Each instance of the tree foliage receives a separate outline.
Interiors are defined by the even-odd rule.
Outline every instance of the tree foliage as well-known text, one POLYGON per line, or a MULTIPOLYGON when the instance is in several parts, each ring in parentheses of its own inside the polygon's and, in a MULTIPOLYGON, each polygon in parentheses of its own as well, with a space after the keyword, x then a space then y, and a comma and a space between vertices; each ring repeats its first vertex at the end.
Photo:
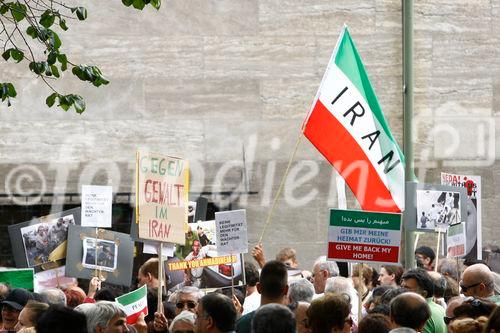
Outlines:
MULTIPOLYGON (((64 94, 56 90, 51 83, 59 78, 70 68, 72 75, 83 81, 87 81, 96 87, 110 83, 96 65, 76 64, 71 61, 63 47, 62 39, 58 36, 69 29, 68 22, 77 20, 82 21, 86 20, 88 15, 87 9, 82 6, 68 6, 62 2, 51 0, 0 0, 0 39, 3 44, 2 56, 5 61, 27 65, 30 71, 44 82, 53 91, 46 99, 47 106, 51 107, 55 105, 66 111, 73 107, 78 114, 84 113, 86 105, 82 96, 72 93, 64 94)), ((10 108, 11 100, 18 95, 12 82, 0 82, 0 97, 2 102, 6 102, 10 108)), ((144 9, 148 5, 158 10, 161 4, 161 0, 122 0, 123 5, 140 10, 144 9)))

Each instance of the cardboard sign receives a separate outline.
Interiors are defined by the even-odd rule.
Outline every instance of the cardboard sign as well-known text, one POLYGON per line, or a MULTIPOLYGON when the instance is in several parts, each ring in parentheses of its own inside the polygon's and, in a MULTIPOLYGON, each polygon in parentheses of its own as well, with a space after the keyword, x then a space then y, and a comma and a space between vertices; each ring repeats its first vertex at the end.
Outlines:
POLYGON ((466 253, 466 230, 465 223, 461 223, 456 225, 450 226, 447 232, 447 257, 450 258, 463 257, 466 253))
POLYGON ((162 255, 164 258, 169 257, 173 257, 175 249, 175 245, 170 243, 149 242, 144 242, 143 249, 143 253, 152 254, 157 254, 158 252, 158 248, 159 244, 162 244, 162 255))
POLYGON ((393 264, 399 262, 399 254, 401 238, 401 214, 368 212, 364 211, 344 210, 330 209, 330 224, 328 234, 329 243, 328 248, 328 259, 335 260, 356 262, 379 263, 388 263, 393 264))
POLYGON ((247 227, 246 220, 246 210, 238 210, 222 212, 215 212, 216 232, 216 240, 217 250, 219 254, 227 254, 248 253, 247 227))
POLYGON ((185 239, 184 235, 187 218, 188 187, 189 173, 188 161, 173 157, 161 155, 149 152, 137 152, 136 178, 136 221, 139 231, 139 238, 179 244, 184 244, 185 239))
POLYGON ((30 268, 24 269, 14 269, 2 268, 0 271, 0 282, 8 284, 12 288, 23 288, 29 290, 34 290, 34 269, 30 268))
POLYGON ((112 224, 112 201, 113 197, 112 192, 112 186, 103 186, 83 185, 82 188, 81 225, 89 227, 98 227, 111 228, 112 224))
POLYGON ((463 220, 466 222, 465 229, 467 242, 466 247, 466 252, 465 257, 473 259, 482 259, 482 219, 481 196, 481 177, 472 175, 463 175, 447 173, 441 173, 441 184, 461 188, 465 188, 468 199, 467 204, 467 214, 463 220))
POLYGON ((40 292, 49 288, 63 288, 74 285, 77 285, 77 279, 65 276, 65 266, 61 266, 56 268, 40 272, 35 274, 34 279, 34 292, 40 292))

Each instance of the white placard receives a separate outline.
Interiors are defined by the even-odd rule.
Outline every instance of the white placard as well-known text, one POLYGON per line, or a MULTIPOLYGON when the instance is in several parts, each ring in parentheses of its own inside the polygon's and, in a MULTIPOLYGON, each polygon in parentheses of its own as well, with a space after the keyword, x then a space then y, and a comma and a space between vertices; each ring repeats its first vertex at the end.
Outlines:
POLYGON ((110 228, 112 225, 112 186, 104 186, 82 185, 81 225, 87 227, 97 227, 110 228))
POLYGON ((222 212, 215 212, 216 232, 216 242, 218 254, 229 254, 248 253, 247 227, 246 218, 246 210, 238 210, 222 212))
MULTIPOLYGON (((173 257, 174 255, 175 248, 175 244, 171 243, 162 243, 163 248, 162 249, 162 254, 164 258, 167 257, 173 257)), ((159 242, 144 242, 143 251, 143 253, 153 254, 157 254, 157 250, 158 248, 159 242)))
POLYGON ((65 276, 65 265, 57 268, 39 272, 34 275, 34 291, 38 293, 46 289, 51 288, 62 287, 62 288, 74 285, 77 285, 77 279, 65 276))

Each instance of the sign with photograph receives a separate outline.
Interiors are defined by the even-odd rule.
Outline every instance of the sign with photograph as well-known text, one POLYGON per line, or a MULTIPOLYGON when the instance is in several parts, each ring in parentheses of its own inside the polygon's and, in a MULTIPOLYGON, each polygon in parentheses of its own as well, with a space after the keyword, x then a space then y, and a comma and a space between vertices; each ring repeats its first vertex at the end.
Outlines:
POLYGON ((136 222, 138 226, 138 238, 180 244, 184 244, 185 225, 187 224, 189 170, 188 161, 178 158, 147 152, 139 152, 137 153, 136 170, 136 222))
POLYGON ((65 276, 65 266, 61 266, 56 268, 44 271, 39 272, 34 275, 34 291, 38 293, 46 289, 51 288, 66 288, 72 285, 77 285, 77 279, 65 276))
POLYGON ((401 214, 393 213, 384 213, 349 210, 330 209, 330 223, 328 231, 328 260, 334 260, 355 262, 382 263, 394 264, 399 262, 399 255, 401 239, 401 214))
POLYGON ((17 267, 21 268, 30 267, 37 267, 37 270, 46 269, 44 264, 52 264, 66 257, 67 241, 67 235, 69 226, 74 225, 80 225, 80 215, 81 209, 79 207, 73 209, 50 215, 33 219, 33 220, 9 226, 8 229, 15 261, 17 267))
POLYGON ((417 229, 429 229, 433 230, 437 228, 447 228, 451 225, 462 223, 460 193, 458 192, 434 190, 417 189, 416 196, 417 194, 417 229))
POLYGON ((112 203, 113 197, 112 190, 112 186, 83 185, 81 197, 82 199, 81 213, 82 219, 81 226, 111 228, 112 224, 112 203))
POLYGON ((458 224, 449 227, 447 233, 447 258, 463 257, 465 255, 466 245, 466 233, 465 222, 458 224))
POLYGON ((82 247, 83 245, 83 251, 82 266, 88 268, 93 269, 97 269, 110 272, 113 272, 117 267, 118 245, 113 241, 88 237, 84 237, 82 247))
POLYGON ((446 173, 441 173, 441 184, 461 188, 465 188, 467 197, 467 216, 463 219, 466 223, 465 228, 467 241, 465 257, 473 259, 482 259, 482 218, 481 195, 481 176, 465 175, 446 173))
POLYGON ((201 289, 230 287, 232 278, 235 285, 245 284, 242 255, 230 255, 220 256, 217 247, 217 237, 215 225, 215 220, 192 223, 189 224, 187 233, 185 235, 185 246, 177 246, 174 258, 168 258, 166 266, 169 279, 168 289, 175 290, 183 286, 195 286, 201 289))
POLYGON ((23 288, 29 290, 34 290, 34 272, 33 268, 16 269, 4 268, 0 268, 0 282, 7 284, 12 288, 23 288))
POLYGON ((215 212, 217 250, 219 254, 229 254, 248 253, 247 229, 246 216, 246 210, 242 209, 243 210, 237 210, 222 212, 215 212))

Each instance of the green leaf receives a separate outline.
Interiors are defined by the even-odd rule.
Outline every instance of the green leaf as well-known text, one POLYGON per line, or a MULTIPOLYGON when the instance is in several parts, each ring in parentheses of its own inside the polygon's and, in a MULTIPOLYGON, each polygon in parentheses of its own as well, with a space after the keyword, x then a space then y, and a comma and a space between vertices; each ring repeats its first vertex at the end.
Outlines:
POLYGON ((40 24, 46 28, 48 28, 53 25, 55 20, 55 16, 51 10, 46 10, 42 15, 39 22, 40 22, 40 24))
POLYGON ((65 31, 69 30, 68 29, 67 24, 66 26, 66 21, 64 19, 60 18, 59 25, 61 28, 62 29, 65 31))
POLYGON ((155 9, 159 10, 161 6, 161 0, 151 0, 151 4, 155 9))
POLYGON ((126 6, 128 7, 132 5, 133 1, 134 0, 122 0, 122 3, 126 6))
POLYGON ((17 93, 13 84, 12 83, 8 83, 6 84, 7 86, 8 96, 12 97, 13 98, 17 96, 17 93))
POLYGON ((48 31, 50 38, 50 45, 55 49, 59 49, 62 43, 61 42, 60 38, 59 38, 58 34, 51 30, 48 31))
POLYGON ((8 60, 9 59, 11 55, 10 53, 11 49, 10 49, 6 50, 6 51, 2 53, 2 56, 7 62, 8 60))
POLYGON ((85 110, 86 107, 85 102, 82 97, 78 95, 74 95, 73 104, 77 113, 80 114, 82 114, 85 110))
POLYGON ((71 107, 71 103, 68 98, 67 96, 59 95, 59 106, 65 111, 66 111, 71 107))
POLYGON ((34 39, 38 37, 38 31, 34 26, 30 26, 26 29, 26 33, 34 39))
POLYGON ((144 0, 133 0, 133 7, 137 9, 141 10, 145 7, 145 3, 144 0))
POLYGON ((47 59, 48 64, 50 65, 54 65, 57 59, 57 53, 53 51, 51 51, 48 56, 47 59))
POLYGON ((16 48, 13 49, 12 48, 10 53, 13 59, 18 63, 23 60, 24 56, 24 52, 23 52, 18 49, 14 49, 16 48))
POLYGON ((57 57, 58 60, 61 64, 61 70, 63 71, 67 70, 67 58, 65 54, 58 54, 57 57))
POLYGON ((75 7, 71 9, 72 13, 75 13, 76 11, 77 18, 81 21, 85 20, 87 17, 87 12, 86 8, 82 7, 75 7))
POLYGON ((54 105, 56 97, 58 96, 58 93, 53 93, 47 97, 46 102, 46 103, 48 107, 52 107, 54 105))
POLYGON ((60 76, 60 74, 57 67, 54 65, 52 65, 50 66, 52 74, 57 78, 61 77, 60 76))
POLYGON ((7 13, 9 9, 9 6, 6 4, 2 4, 0 7, 0 14, 3 15, 7 13))
POLYGON ((11 13, 13 17, 16 22, 20 22, 22 20, 26 17, 27 8, 26 5, 17 2, 15 3, 11 3, 10 6, 11 13))

